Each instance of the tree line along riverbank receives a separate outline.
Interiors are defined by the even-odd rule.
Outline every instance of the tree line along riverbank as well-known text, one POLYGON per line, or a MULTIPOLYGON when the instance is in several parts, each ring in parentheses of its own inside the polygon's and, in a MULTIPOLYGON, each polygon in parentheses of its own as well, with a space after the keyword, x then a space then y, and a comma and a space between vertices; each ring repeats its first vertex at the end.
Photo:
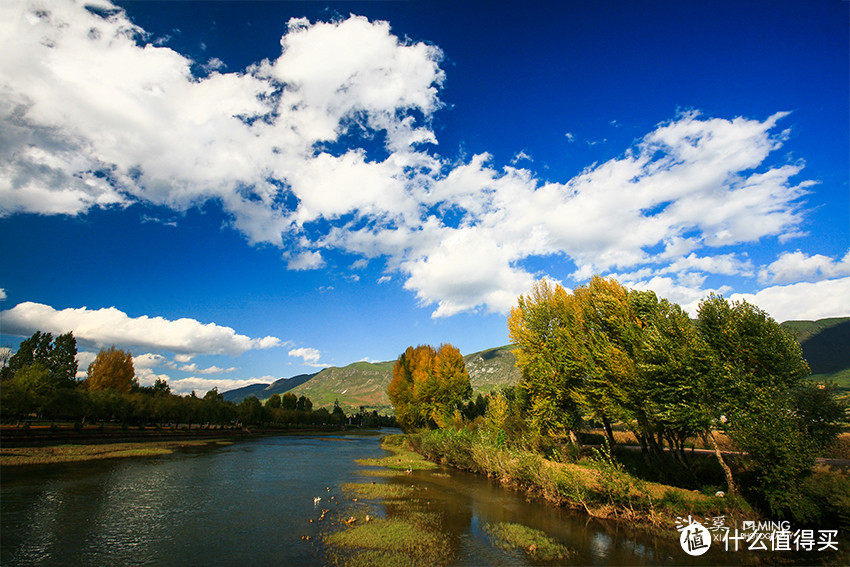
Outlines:
POLYGON ((847 422, 846 404, 835 395, 835 387, 806 379, 811 373, 796 339, 758 307, 712 295, 701 302, 694 320, 680 307, 648 291, 628 290, 614 280, 596 277, 571 291, 542 279, 512 309, 507 323, 522 377, 516 386, 497 391, 476 405, 475 416, 464 411, 470 393, 469 378, 458 351, 452 345, 408 347, 397 359, 387 392, 411 447, 439 462, 498 478, 501 482, 536 492, 554 502, 583 509, 591 515, 664 525, 680 514, 751 515, 806 526, 850 526, 850 480, 842 469, 820 466, 817 460, 844 446, 836 441, 847 422), (638 444, 639 450, 623 450, 615 432, 627 432, 638 444), (706 455, 692 450, 699 443, 709 451, 706 455), (588 451, 588 443, 601 447, 588 451))

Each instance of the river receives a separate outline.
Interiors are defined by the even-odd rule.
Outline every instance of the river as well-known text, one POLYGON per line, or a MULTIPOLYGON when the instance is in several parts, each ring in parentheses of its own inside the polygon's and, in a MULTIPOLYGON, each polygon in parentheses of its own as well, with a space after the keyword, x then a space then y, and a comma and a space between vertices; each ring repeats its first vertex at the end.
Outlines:
POLYGON ((713 549, 705 556, 693 558, 684 553, 677 540, 653 538, 617 523, 593 520, 584 515, 526 499, 523 494, 499 487, 492 480, 453 470, 419 471, 393 478, 365 477, 355 459, 383 457, 378 435, 340 434, 336 435, 292 435, 256 438, 214 448, 186 450, 162 457, 117 459, 74 464, 5 468, 0 477, 0 565, 36 565, 102 566, 111 565, 250 565, 254 566, 323 565, 329 560, 321 536, 330 529, 344 529, 315 521, 320 511, 313 498, 322 497, 321 506, 346 506, 350 503, 340 488, 345 482, 386 482, 410 485, 441 516, 440 527, 450 535, 454 565, 527 565, 531 559, 521 552, 508 552, 496 547, 483 527, 501 522, 520 523, 539 530, 573 550, 572 565, 740 564, 746 556, 713 549))

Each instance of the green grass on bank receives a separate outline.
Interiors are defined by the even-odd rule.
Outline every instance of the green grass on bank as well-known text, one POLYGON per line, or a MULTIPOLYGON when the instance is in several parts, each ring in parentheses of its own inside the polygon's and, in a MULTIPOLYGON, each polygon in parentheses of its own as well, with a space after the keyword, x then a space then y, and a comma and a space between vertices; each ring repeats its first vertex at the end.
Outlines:
POLYGON ((409 436, 410 443, 429 459, 494 478, 504 485, 529 492, 554 504, 584 511, 593 517, 617 519, 674 534, 676 517, 724 515, 728 518, 752 516, 754 512, 743 499, 715 496, 716 490, 702 492, 645 480, 630 474, 622 464, 609 457, 584 458, 576 462, 559 462, 547 459, 535 452, 506 444, 498 438, 479 431, 443 429, 423 432, 409 436))

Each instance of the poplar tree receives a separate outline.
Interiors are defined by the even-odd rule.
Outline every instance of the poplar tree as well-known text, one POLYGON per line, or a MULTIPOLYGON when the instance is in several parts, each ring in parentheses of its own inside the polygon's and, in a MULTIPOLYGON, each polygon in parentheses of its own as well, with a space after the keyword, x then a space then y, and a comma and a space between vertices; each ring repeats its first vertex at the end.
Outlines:
POLYGON ((811 373, 802 355, 802 348, 793 337, 764 311, 744 301, 730 302, 721 296, 711 295, 699 305, 698 328, 714 354, 717 369, 707 387, 712 413, 712 426, 726 433, 740 450, 748 454, 750 474, 755 478, 754 488, 758 499, 775 514, 790 514, 800 519, 808 519, 807 503, 801 492, 801 480, 811 473, 818 449, 826 445, 837 430, 815 425, 839 419, 834 398, 826 391, 818 407, 805 403, 803 379, 811 373))
POLYGON ((134 386, 139 386, 135 374, 132 355, 128 352, 113 346, 108 349, 101 349, 93 362, 89 366, 85 383, 86 388, 90 390, 111 390, 121 393, 129 393, 134 386))
POLYGON ((429 345, 421 345, 417 347, 409 347, 399 357, 393 367, 393 377, 387 389, 388 396, 395 408, 397 421, 404 430, 426 427, 447 427, 455 410, 460 409, 462 403, 470 397, 472 392, 469 375, 460 351, 451 344, 443 344, 436 350, 429 345))
POLYGON ((669 458, 664 447, 672 448, 679 464, 687 467, 684 446, 685 440, 703 429, 707 423, 700 410, 704 385, 701 376, 710 370, 708 351, 689 319, 679 306, 657 298, 653 292, 630 291, 614 280, 594 277, 587 286, 579 286, 571 293, 544 280, 535 285, 530 294, 520 297, 508 320, 511 340, 519 347, 515 353, 524 377, 519 386, 527 392, 531 407, 529 421, 533 428, 558 440, 568 437, 575 443, 583 414, 602 422, 613 445, 611 420, 623 422, 636 436, 647 459, 662 471, 669 458))

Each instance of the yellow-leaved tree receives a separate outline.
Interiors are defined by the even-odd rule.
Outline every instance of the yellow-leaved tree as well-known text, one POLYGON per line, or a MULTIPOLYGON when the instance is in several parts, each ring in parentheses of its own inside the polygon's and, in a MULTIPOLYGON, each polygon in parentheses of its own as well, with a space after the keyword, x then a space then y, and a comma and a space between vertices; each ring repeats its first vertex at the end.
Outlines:
POLYGON ((449 424, 454 413, 461 403, 469 398, 472 392, 469 375, 460 351, 451 344, 442 344, 437 350, 429 345, 421 345, 417 347, 409 347, 398 358, 393 369, 393 378, 386 392, 395 408, 397 420, 401 428, 407 431, 423 427, 445 427, 449 424))
POLYGON ((87 377, 84 385, 90 390, 112 390, 128 394, 134 386, 139 386, 135 374, 132 355, 127 351, 116 348, 114 345, 108 349, 102 349, 88 368, 87 377))

